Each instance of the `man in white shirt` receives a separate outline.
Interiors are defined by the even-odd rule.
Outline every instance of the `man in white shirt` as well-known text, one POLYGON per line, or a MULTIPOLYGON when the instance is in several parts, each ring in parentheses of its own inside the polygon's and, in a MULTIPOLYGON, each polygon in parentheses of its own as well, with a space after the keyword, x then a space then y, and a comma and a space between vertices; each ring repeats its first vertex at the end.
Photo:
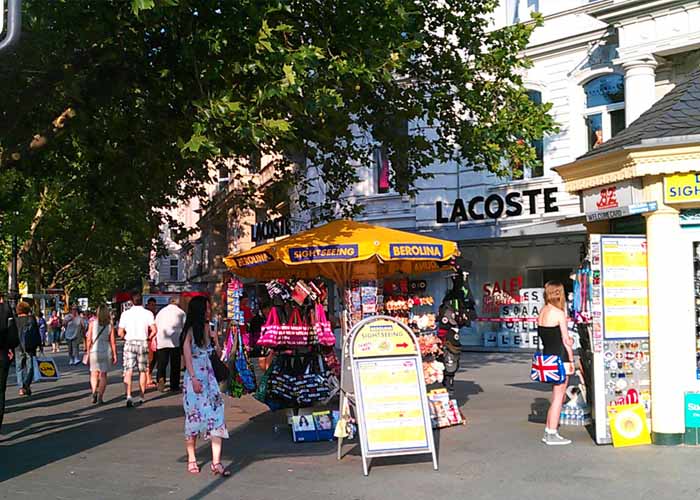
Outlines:
POLYGON ((156 354, 158 390, 165 393, 165 375, 168 364, 170 364, 170 380, 169 378, 170 391, 176 392, 180 390, 180 361, 181 357, 180 346, 180 336, 184 325, 186 313, 177 305, 178 297, 172 297, 169 302, 169 305, 159 311, 155 319, 157 330, 157 349, 156 354))
POLYGON ((134 406, 131 395, 133 370, 138 368, 139 374, 139 384, 141 392, 141 397, 138 403, 142 404, 145 400, 148 363, 148 341, 157 334, 153 313, 143 307, 141 294, 137 292, 132 295, 133 307, 122 313, 119 323, 119 336, 125 339, 123 357, 125 392, 126 390, 126 406, 130 408, 134 406))

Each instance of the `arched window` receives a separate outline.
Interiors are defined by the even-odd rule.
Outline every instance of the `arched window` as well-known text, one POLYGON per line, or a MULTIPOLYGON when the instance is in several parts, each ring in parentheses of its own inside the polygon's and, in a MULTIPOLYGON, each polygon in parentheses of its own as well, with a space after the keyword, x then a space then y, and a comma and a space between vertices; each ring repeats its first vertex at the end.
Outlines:
POLYGON ((609 74, 594 79, 586 83, 583 87, 586 98, 585 118, 587 127, 587 143, 589 151, 599 146, 625 128, 624 93, 624 79, 622 75, 616 74, 609 74))

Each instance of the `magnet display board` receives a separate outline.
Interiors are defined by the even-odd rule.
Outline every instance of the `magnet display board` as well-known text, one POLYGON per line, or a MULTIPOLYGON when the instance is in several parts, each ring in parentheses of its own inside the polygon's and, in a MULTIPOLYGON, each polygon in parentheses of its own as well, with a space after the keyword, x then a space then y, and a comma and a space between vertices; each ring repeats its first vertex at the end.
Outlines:
POLYGON ((407 327, 393 318, 385 316, 376 316, 361 321, 351 331, 349 341, 353 377, 364 474, 368 474, 369 461, 375 457, 420 454, 432 454, 434 469, 438 468, 420 354, 415 337, 407 327))
POLYGON ((602 253, 603 324, 604 336, 606 340, 637 338, 648 338, 649 334, 647 259, 647 245, 645 236, 615 236, 605 235, 600 238, 602 253))

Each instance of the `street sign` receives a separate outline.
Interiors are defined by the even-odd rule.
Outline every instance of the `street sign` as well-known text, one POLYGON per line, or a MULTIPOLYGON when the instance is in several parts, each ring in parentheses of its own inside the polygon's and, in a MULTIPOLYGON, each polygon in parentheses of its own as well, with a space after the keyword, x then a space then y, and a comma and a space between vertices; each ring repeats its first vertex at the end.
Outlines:
POLYGON ((361 321, 351 330, 349 339, 351 363, 357 409, 356 415, 359 429, 364 476, 368 475, 369 461, 375 457, 422 454, 431 454, 435 471, 438 466, 424 380, 421 357, 415 336, 405 325, 388 316, 375 316, 361 321))

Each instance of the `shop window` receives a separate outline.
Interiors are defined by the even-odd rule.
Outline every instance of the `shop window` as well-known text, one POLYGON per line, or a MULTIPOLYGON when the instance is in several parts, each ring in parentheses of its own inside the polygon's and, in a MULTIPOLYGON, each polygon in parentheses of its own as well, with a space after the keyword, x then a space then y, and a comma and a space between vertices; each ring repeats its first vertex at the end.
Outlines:
POLYGON ((608 140, 616 135, 626 127, 624 105, 624 79, 622 75, 616 74, 610 74, 593 79, 584 85, 584 91, 586 98, 586 109, 584 114, 587 132, 587 150, 589 151, 598 147, 608 140))
POLYGON ((179 274, 178 259, 170 259, 170 264, 169 268, 170 280, 178 281, 179 274))

